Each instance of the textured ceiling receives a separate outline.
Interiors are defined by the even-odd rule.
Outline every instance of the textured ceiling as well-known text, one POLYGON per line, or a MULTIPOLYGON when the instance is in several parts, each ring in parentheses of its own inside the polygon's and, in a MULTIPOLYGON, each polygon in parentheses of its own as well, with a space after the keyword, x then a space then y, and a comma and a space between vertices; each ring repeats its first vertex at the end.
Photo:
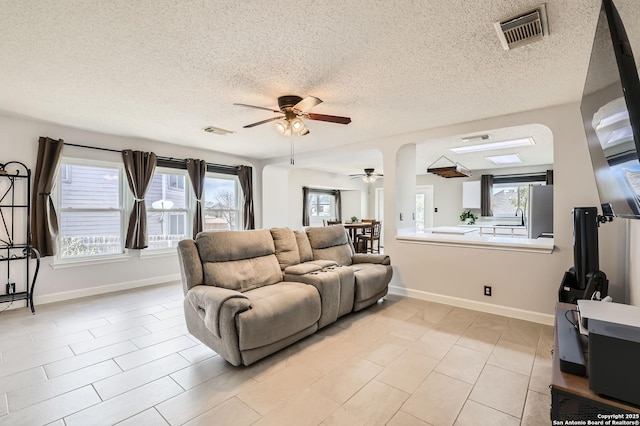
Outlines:
POLYGON ((503 51, 492 23, 536 7, 541 0, 431 1, 263 1, 87 0, 0 0, 0 110, 86 129, 120 135, 136 136, 256 158, 272 158, 288 154, 290 144, 268 124, 245 130, 242 126, 275 115, 267 111, 234 106, 234 102, 277 108, 277 96, 292 94, 302 96, 313 95, 325 100, 312 112, 348 116, 354 121, 347 126, 314 121, 306 122, 312 134, 296 139, 297 152, 315 150, 461 122, 576 101, 581 97, 599 6, 598 0, 551 0, 547 2, 550 35, 541 42, 510 51, 503 51), (229 136, 205 134, 201 129, 209 124, 236 132, 229 136))

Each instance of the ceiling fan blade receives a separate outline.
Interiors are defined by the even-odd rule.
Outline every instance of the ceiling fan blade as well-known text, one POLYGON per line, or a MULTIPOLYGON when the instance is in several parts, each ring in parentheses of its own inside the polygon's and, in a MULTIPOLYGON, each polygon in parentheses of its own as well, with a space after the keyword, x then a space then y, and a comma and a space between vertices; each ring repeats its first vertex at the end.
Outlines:
POLYGON ((270 108, 257 106, 247 104, 239 103, 235 103, 232 105, 242 106, 256 109, 260 109, 269 111, 277 113, 281 113, 281 111, 270 108))
POLYGON ((284 116, 277 116, 279 117, 274 117, 264 120, 258 122, 243 126, 243 128, 250 128, 263 124, 273 121, 278 120, 284 118, 284 116))
POLYGON ((352 120, 348 117, 344 117, 329 115, 309 113, 304 116, 312 120, 322 121, 335 123, 342 124, 349 124, 352 120))
POLYGON ((322 100, 316 97, 312 96, 308 96, 303 99, 293 106, 293 110, 302 113, 304 113, 311 109, 317 105, 323 102, 322 100))

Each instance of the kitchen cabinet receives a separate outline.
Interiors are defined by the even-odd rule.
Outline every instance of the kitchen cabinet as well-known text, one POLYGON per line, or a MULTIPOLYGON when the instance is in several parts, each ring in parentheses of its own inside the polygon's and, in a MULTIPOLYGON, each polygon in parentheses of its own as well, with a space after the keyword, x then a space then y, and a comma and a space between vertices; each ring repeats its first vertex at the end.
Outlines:
POLYGON ((470 181, 466 182, 463 182, 462 201, 462 205, 463 209, 480 209, 481 192, 480 181, 470 181))

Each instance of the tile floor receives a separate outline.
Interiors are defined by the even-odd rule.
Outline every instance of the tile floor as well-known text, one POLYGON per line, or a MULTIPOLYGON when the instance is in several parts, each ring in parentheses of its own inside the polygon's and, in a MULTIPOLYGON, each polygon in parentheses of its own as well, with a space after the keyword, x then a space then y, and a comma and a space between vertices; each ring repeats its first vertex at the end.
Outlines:
POLYGON ((40 306, 34 316, 26 308, 0 313, 0 425, 183 425, 429 425, 549 425, 552 327, 408 298, 393 296, 365 311, 349 315, 300 342, 246 368, 234 368, 186 332, 182 308, 182 289, 177 283, 40 306))

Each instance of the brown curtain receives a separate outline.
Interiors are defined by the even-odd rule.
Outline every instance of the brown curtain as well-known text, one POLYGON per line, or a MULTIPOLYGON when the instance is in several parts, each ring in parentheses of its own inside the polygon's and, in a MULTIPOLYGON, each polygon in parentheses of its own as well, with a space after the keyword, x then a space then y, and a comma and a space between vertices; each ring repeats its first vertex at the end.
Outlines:
POLYGON ((336 190, 334 193, 335 201, 335 212, 336 220, 340 222, 342 222, 341 210, 341 194, 340 190, 336 190))
POLYGON ((32 238, 31 243, 40 253, 41 257, 51 256, 55 255, 55 241, 58 231, 58 221, 56 211, 50 195, 55 183, 55 174, 59 167, 64 143, 62 139, 56 140, 46 137, 40 137, 38 143, 37 163, 34 178, 32 200, 33 209, 31 219, 32 238))
POLYGON ((492 211, 491 201, 493 185, 493 175, 481 175, 481 216, 493 216, 492 211))
POLYGON ((246 230, 255 229, 254 208, 253 201, 253 190, 252 171, 252 167, 240 165, 242 166, 238 166, 238 170, 237 174, 239 179, 240 184, 244 194, 243 218, 244 228, 246 230))
POLYGON ((553 185, 554 181, 554 175, 553 170, 547 170, 546 173, 546 185, 553 185))
POLYGON ((303 195, 302 222, 303 226, 309 226, 310 222, 309 211, 309 188, 307 187, 303 187, 303 195))
POLYGON ((203 222, 202 199, 206 170, 206 163, 204 160, 192 159, 187 159, 186 162, 189 176, 195 196, 196 204, 195 213, 193 223, 193 238, 195 239, 196 235, 203 230, 203 222))
POLYGON ((147 247, 147 236, 146 209, 144 198, 153 177, 156 165, 156 155, 152 152, 147 152, 127 150, 123 150, 122 153, 125 171, 130 189, 134 197, 134 205, 129 219, 129 223, 125 243, 125 247, 129 249, 143 249, 147 247))

